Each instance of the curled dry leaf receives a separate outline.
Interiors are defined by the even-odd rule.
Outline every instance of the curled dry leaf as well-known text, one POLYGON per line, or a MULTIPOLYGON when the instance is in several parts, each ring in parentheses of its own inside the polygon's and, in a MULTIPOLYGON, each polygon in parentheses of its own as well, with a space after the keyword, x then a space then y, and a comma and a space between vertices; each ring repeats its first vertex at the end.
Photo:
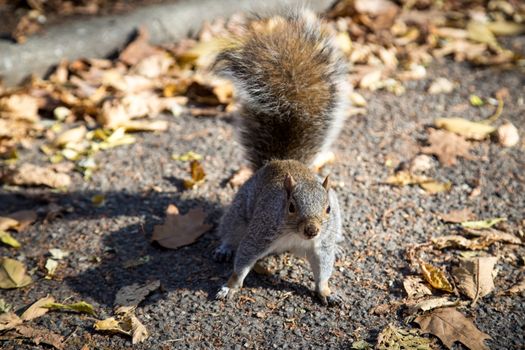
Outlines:
POLYGON ((26 268, 24 264, 16 260, 8 258, 2 258, 0 265, 0 288, 5 289, 20 288, 29 285, 32 281, 31 277, 26 274, 26 268))
POLYGON ((12 94, 12 95, 5 97, 0 98, 0 117, 7 119, 20 119, 32 122, 36 122, 39 120, 38 111, 38 99, 32 96, 25 94, 12 94))
POLYGON ((471 210, 472 209, 466 208, 465 208, 457 210, 453 210, 445 214, 439 214, 439 216, 443 221, 453 223, 459 223, 471 220, 475 217, 471 210))
POLYGON ((0 230, 4 229, 5 230, 11 228, 19 232, 23 231, 34 222, 36 221, 37 215, 36 211, 32 210, 21 210, 8 214, 7 217, 8 219, 16 221, 16 225, 12 226, 8 228, 2 228, 2 217, 0 217, 0 230))
POLYGON ((500 126, 497 130, 498 140, 501 145, 505 147, 512 147, 518 144, 520 139, 518 129, 512 124, 508 122, 500 126))
POLYGON ((95 322, 94 326, 95 330, 108 332, 115 333, 119 333, 127 335, 132 337, 132 343, 135 344, 139 343, 145 340, 149 335, 147 330, 144 326, 133 313, 126 313, 115 317, 111 317, 107 319, 95 322))
POLYGON ((20 242, 17 241, 10 233, 3 231, 0 230, 0 242, 14 248, 20 248, 21 246, 20 242))
POLYGON ((28 186, 37 186, 42 185, 54 188, 66 188, 70 186, 71 182, 71 177, 67 174, 57 172, 48 167, 42 167, 29 163, 25 163, 20 166, 9 169, 5 172, 1 178, 3 182, 11 185, 28 186))
POLYGON ((470 153, 471 144, 464 139, 464 138, 453 133, 442 130, 429 129, 428 146, 422 148, 422 153, 436 155, 440 162, 441 163, 446 166, 450 166, 455 165, 458 157, 463 157, 467 159, 472 159, 473 157, 470 153))
POLYGON ((435 309, 431 312, 417 317, 414 321, 419 324, 423 333, 430 333, 438 337, 447 348, 451 349, 454 343, 458 341, 473 350, 488 350, 489 348, 485 345, 484 341, 491 338, 488 334, 481 332, 472 321, 459 312, 454 308, 440 308, 435 309))
POLYGON ((521 280, 505 292, 507 293, 505 294, 516 294, 521 293, 525 291, 525 278, 524 276, 521 280))
POLYGON ((434 288, 448 292, 452 293, 454 289, 448 280, 444 272, 440 269, 430 264, 421 261, 420 266, 423 276, 428 283, 434 288))
POLYGON ((444 129, 464 137, 467 139, 478 140, 482 140, 488 137, 492 133, 497 130, 495 127, 485 124, 471 121, 461 118, 439 118, 434 121, 435 126, 440 129, 444 129))
POLYGON ((492 228, 477 230, 476 229, 464 228, 463 231, 467 234, 475 236, 484 241, 499 242, 513 244, 522 244, 522 241, 517 236, 498 230, 492 228))
POLYGON ((20 317, 23 321, 27 321, 40 317, 45 314, 50 310, 44 307, 44 305, 51 303, 52 303, 56 300, 52 297, 45 297, 32 304, 28 309, 24 311, 20 317))
POLYGON ((198 160, 192 160, 190 163, 190 169, 191 179, 185 179, 183 182, 184 188, 189 189, 193 188, 198 185, 203 183, 205 179, 206 175, 203 168, 201 164, 198 160))
POLYGON ((432 238, 432 242, 437 249, 454 248, 473 250, 482 250, 487 248, 495 242, 490 240, 480 239, 468 239, 462 236, 458 235, 448 235, 435 238, 432 238))
POLYGON ((81 142, 84 138, 87 132, 87 128, 83 125, 67 130, 58 135, 54 141, 54 146, 61 147, 71 143, 72 144, 81 142))
POLYGON ((386 328, 382 330, 380 334, 378 335, 377 344, 375 348, 379 350, 404 349, 432 350, 431 346, 432 340, 427 338, 421 337, 419 332, 416 328, 410 330, 399 328, 389 324, 386 328))
POLYGON ((241 166, 241 168, 235 172, 231 178, 230 177, 229 183, 233 188, 237 188, 243 185, 253 174, 253 172, 249 167, 245 166, 241 166))
POLYGON ((117 293, 114 304, 117 306, 121 306, 134 307, 138 306, 141 301, 149 294, 160 287, 160 283, 159 279, 142 286, 137 283, 132 285, 121 288, 117 293))
POLYGON ((475 302, 478 298, 482 298, 491 292, 494 288, 493 278, 492 275, 494 267, 498 259, 497 257, 478 257, 474 258, 461 260, 460 266, 453 269, 452 273, 457 283, 457 286, 461 293, 467 296, 475 302))
POLYGON ((430 289, 419 276, 407 276, 403 281, 403 285, 405 290, 407 294, 409 299, 420 298, 424 296, 433 295, 430 289))
POLYGON ((185 215, 180 215, 177 207, 173 204, 168 206, 166 213, 166 218, 163 224, 154 226, 152 240, 157 242, 162 246, 166 248, 175 249, 193 243, 204 233, 209 230, 212 226, 204 223, 206 215, 202 208, 196 208, 192 209, 185 215))
POLYGON ((419 300, 416 302, 408 302, 407 304, 409 313, 413 314, 420 311, 429 311, 437 308, 446 307, 456 306, 460 304, 459 300, 451 300, 446 297, 440 297, 436 298, 432 298, 423 300, 419 300))

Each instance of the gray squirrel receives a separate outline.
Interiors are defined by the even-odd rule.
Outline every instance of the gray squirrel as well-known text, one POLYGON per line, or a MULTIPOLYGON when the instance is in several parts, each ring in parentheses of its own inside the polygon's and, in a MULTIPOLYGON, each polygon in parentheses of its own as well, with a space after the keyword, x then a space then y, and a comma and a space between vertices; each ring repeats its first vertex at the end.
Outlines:
POLYGON ((239 102, 239 137, 247 158, 255 173, 239 190, 231 205, 222 218, 218 230, 222 244, 214 251, 214 258, 219 261, 228 261, 234 257, 234 270, 228 281, 217 293, 216 299, 225 299, 242 287, 244 279, 257 261, 267 255, 287 251, 307 258, 313 271, 316 292, 323 304, 341 303, 341 297, 330 289, 328 281, 332 273, 338 243, 343 240, 340 208, 336 194, 330 187, 330 178, 321 179, 309 169, 329 148, 338 135, 346 116, 347 98, 350 88, 347 82, 347 66, 327 30, 313 13, 303 10, 257 22, 245 28, 245 32, 218 54, 213 66, 215 73, 233 82, 239 102))

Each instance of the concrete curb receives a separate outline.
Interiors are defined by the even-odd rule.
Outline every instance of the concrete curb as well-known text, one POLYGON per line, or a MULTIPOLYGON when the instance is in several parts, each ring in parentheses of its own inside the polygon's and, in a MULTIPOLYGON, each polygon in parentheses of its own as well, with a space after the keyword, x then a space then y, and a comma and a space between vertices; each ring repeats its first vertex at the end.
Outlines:
MULTIPOLYGON (((293 0, 243 0, 182 0, 176 3, 148 6, 126 14, 71 21, 48 29, 41 35, 30 37, 24 45, 0 40, 0 76, 5 86, 12 86, 19 83, 30 74, 41 75, 45 74, 49 68, 64 59, 72 60, 84 57, 106 57, 122 48, 139 26, 144 25, 149 31, 152 43, 163 44, 176 41, 198 31, 204 21, 221 16, 227 17, 238 11, 269 12, 288 7, 304 6, 305 1, 293 0)), ((331 4, 333 0, 312 0, 306 5, 316 11, 322 11, 331 4)))

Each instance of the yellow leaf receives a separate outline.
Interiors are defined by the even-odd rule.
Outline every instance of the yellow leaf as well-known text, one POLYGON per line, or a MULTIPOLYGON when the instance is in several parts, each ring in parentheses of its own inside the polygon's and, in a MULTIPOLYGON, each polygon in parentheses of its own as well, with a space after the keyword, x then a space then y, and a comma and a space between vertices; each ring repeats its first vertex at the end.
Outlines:
POLYGON ((199 161, 195 160, 191 160, 190 167, 191 179, 185 179, 183 183, 183 184, 186 189, 190 189, 204 182, 206 175, 202 166, 199 161))
POLYGON ((32 282, 31 277, 26 274, 26 268, 24 264, 16 260, 8 258, 2 258, 0 265, 0 288, 4 289, 19 288, 26 286, 32 282))
POLYGON ((485 220, 477 221, 466 221, 461 223, 461 226, 465 228, 476 229, 484 229, 489 228, 500 222, 505 221, 506 221, 506 218, 494 218, 485 220))
POLYGON ((487 138, 490 134, 496 130, 494 127, 480 123, 474 122, 461 118, 439 118, 434 121, 434 123, 437 128, 444 129, 462 136, 466 137, 467 139, 480 140, 487 138))
POLYGON ((517 35, 525 33, 525 23, 519 23, 507 21, 494 21, 496 22, 491 22, 484 24, 493 34, 498 36, 517 35))
POLYGON ((449 182, 444 183, 433 180, 425 182, 419 184, 420 187, 424 189, 427 193, 432 194, 440 193, 442 192, 446 192, 450 190, 452 186, 453 185, 449 182))
POLYGON ((0 229, 0 241, 5 244, 15 248, 20 248, 21 246, 21 244, 13 237, 8 232, 2 231, 0 229))
POLYGON ((58 135, 54 141, 54 145, 59 147, 64 146, 69 143, 77 143, 82 141, 87 132, 86 126, 82 125, 81 126, 65 131, 58 135))
POLYGON ((478 107, 483 105, 484 103, 482 99, 479 96, 475 95, 470 95, 469 98, 469 100, 472 106, 478 107))
POLYGON ((445 291, 451 293, 453 292, 453 288, 443 272, 443 271, 432 265, 427 263, 421 262, 420 265, 422 272, 423 276, 428 283, 433 287, 437 289, 445 291))
POLYGON ((65 304, 50 302, 42 306, 43 307, 52 310, 63 310, 72 311, 94 315, 95 313, 94 309, 92 305, 86 302, 82 301, 79 302, 71 304, 65 304))
POLYGON ((188 152, 181 155, 175 154, 172 155, 172 159, 174 160, 186 162, 187 161, 197 160, 201 160, 203 158, 202 155, 192 151, 188 151, 188 152))

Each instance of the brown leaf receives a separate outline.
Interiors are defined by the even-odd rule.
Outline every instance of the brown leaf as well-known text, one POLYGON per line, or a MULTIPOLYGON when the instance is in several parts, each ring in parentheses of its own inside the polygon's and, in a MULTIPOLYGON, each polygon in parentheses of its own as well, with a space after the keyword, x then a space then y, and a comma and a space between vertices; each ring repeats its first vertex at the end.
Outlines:
POLYGON ((458 289, 465 295, 472 299, 474 304, 478 298, 484 297, 494 289, 494 285, 492 275, 493 269, 498 259, 497 257, 477 257, 475 258, 462 260, 459 267, 454 268, 452 272, 457 282, 458 289))
POLYGON ((145 340, 149 335, 147 330, 145 327, 132 312, 128 312, 123 314, 116 317, 111 317, 107 319, 95 322, 94 326, 95 330, 108 332, 126 334, 124 335, 132 336, 132 343, 135 344, 139 343, 145 340))
POLYGON ((9 214, 5 217, 0 217, 0 231, 3 230, 13 229, 19 232, 23 231, 37 219, 37 215, 36 211, 32 210, 23 210, 15 212, 9 214))
POLYGON ((160 287, 160 282, 161 281, 157 280, 141 286, 137 283, 122 288, 118 291, 114 301, 115 306, 121 306, 134 307, 138 306, 141 301, 149 294, 160 287))
POLYGON ((137 37, 120 53, 119 58, 120 60, 129 65, 134 65, 145 58, 160 52, 159 49, 154 47, 149 44, 149 33, 145 27, 140 27, 138 30, 137 37))
POLYGON ((0 288, 5 289, 20 288, 25 286, 31 283, 32 281, 31 277, 26 274, 26 268, 24 264, 16 260, 8 258, 3 258, 0 263, 0 288))
POLYGON ((402 349, 432 350, 431 344, 433 340, 420 336, 420 332, 416 329, 407 329, 399 328, 390 324, 378 334, 377 344, 375 349, 381 350, 402 349))
POLYGON ((494 241, 478 239, 468 239, 462 236, 458 235, 449 235, 433 238, 432 239, 432 243, 439 249, 452 248, 456 248, 474 250, 480 250, 485 249, 489 246, 494 243, 494 241))
POLYGON ((427 263, 421 262, 420 265, 422 272, 423 276, 428 283, 433 287, 437 289, 445 291, 451 293, 453 292, 453 288, 446 276, 444 272, 438 268, 432 265, 427 263))
POLYGON ((439 338, 447 348, 451 349, 455 342, 459 341, 470 349, 481 350, 488 350, 489 348, 485 345, 484 340, 492 338, 489 335, 480 331, 472 321, 459 312, 454 308, 438 308, 429 313, 416 317, 415 322, 419 324, 423 333, 431 333, 439 338))
POLYGON ((1 178, 2 182, 12 185, 34 186, 43 185, 54 188, 64 188, 69 187, 71 183, 71 179, 68 174, 60 173, 54 171, 49 168, 42 167, 28 163, 21 164, 21 166, 9 169, 6 172, 1 178))
POLYGON ((429 146, 421 148, 423 153, 436 155, 441 163, 446 166, 450 166, 455 165, 458 157, 463 157, 467 159, 473 159, 473 157, 470 153, 471 144, 462 137, 450 132, 442 130, 429 129, 429 136, 428 140, 429 146))
POLYGON ((433 295, 430 289, 419 276, 407 276, 403 281, 403 285, 406 292, 409 298, 419 298, 428 295, 433 295))
POLYGON ((42 306, 55 302, 55 299, 52 297, 46 297, 41 299, 40 299, 34 303, 27 309, 24 311, 20 317, 23 321, 28 321, 39 317, 45 314, 49 311, 49 309, 42 306))
POLYGON ((524 277, 517 283, 512 287, 505 292, 508 294, 516 294, 525 291, 525 277, 524 277))
POLYGON ((409 301, 407 304, 409 313, 413 314, 413 313, 421 311, 429 311, 438 308, 456 306, 460 303, 458 300, 450 300, 446 297, 439 297, 437 298, 433 298, 422 300, 417 300, 417 302, 413 302, 409 301))
POLYGON ((64 338, 60 335, 49 331, 45 329, 38 329, 23 325, 19 325, 4 335, 10 338, 25 338, 31 341, 37 345, 41 344, 46 344, 60 350, 64 348, 64 338))
POLYGON ((465 208, 457 210, 453 210, 445 214, 440 214, 438 215, 443 221, 453 223, 459 223, 467 221, 472 220, 476 217, 475 216, 472 212, 471 209, 465 208))
POLYGON ((13 312, 8 312, 0 314, 0 331, 8 330, 13 328, 22 323, 23 321, 18 315, 13 312))
POLYGON ((186 189, 190 189, 204 182, 206 175, 203 168, 201 164, 198 160, 192 160, 190 163, 190 167, 191 179, 185 179, 183 183, 183 184, 186 189))
POLYGON ((516 236, 493 228, 481 229, 475 229, 463 228, 463 231, 473 236, 480 237, 483 241, 500 242, 512 244, 522 244, 522 241, 516 236))
POLYGON ((421 176, 413 174, 409 171, 405 170, 402 170, 395 173, 394 175, 387 178, 386 183, 396 186, 403 186, 415 184, 419 185, 419 186, 429 194, 435 194, 443 192, 449 191, 452 185, 450 182, 444 183, 440 182, 425 176, 421 176))
POLYGON ((253 174, 253 172, 249 167, 245 166, 241 166, 241 168, 235 172, 231 178, 230 177, 229 183, 233 188, 237 188, 243 185, 253 174))
POLYGON ((204 223, 206 215, 202 208, 196 208, 192 209, 185 215, 180 215, 177 207, 173 204, 168 206, 166 213, 167 215, 164 224, 160 225, 155 225, 152 238, 153 241, 157 241, 161 246, 172 249, 176 249, 183 246, 188 245, 194 242, 204 233, 209 230, 212 226, 204 223))
POLYGON ((38 99, 32 96, 24 94, 14 94, 9 96, 0 98, 0 117, 8 119, 20 119, 32 122, 36 122, 39 120, 38 111, 38 99))

